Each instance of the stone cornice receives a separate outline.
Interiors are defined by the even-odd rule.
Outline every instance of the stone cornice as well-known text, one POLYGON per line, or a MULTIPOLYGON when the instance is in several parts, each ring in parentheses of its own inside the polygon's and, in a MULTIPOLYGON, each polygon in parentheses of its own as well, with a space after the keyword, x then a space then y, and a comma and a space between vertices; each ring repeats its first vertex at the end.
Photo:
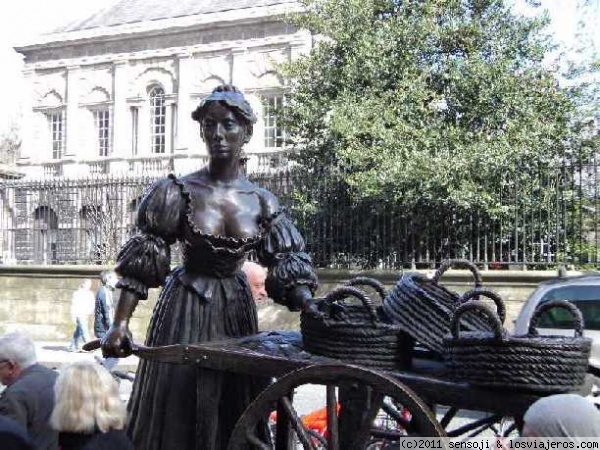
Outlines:
MULTIPOLYGON (((44 61, 27 63, 25 70, 32 73, 36 70, 47 70, 67 67, 71 65, 89 66, 110 63, 126 64, 131 61, 159 58, 180 58, 182 54, 187 58, 193 58, 193 55, 204 54, 217 54, 226 51, 233 51, 239 47, 240 42, 228 40, 216 43, 198 44, 182 47, 173 47, 135 52, 107 54, 66 59, 53 59, 44 61)), ((266 37, 262 38, 252 38, 243 42, 245 50, 256 48, 276 48, 282 45, 298 45, 297 42, 305 35, 300 31, 293 34, 266 37)))
POLYGON ((61 33, 54 33, 40 36, 31 41, 15 47, 17 53, 26 54, 50 48, 57 48, 92 42, 105 42, 137 37, 165 35, 193 30, 198 30, 221 27, 230 25, 241 26, 245 24, 259 23, 266 20, 281 19, 288 13, 302 11, 302 6, 297 3, 286 3, 276 5, 206 14, 165 19, 106 27, 102 27, 61 33))

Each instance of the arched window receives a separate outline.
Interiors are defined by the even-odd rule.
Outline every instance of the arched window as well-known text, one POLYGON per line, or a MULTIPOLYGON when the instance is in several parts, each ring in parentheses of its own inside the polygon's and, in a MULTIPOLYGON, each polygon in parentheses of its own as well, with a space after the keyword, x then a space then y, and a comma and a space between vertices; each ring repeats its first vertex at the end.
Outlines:
POLYGON ((166 147, 166 109, 164 88, 158 86, 154 86, 149 90, 150 110, 151 140, 151 152, 155 154, 161 154, 165 153, 166 147))
POLYGON ((89 93, 85 99, 88 104, 92 115, 95 134, 95 138, 94 143, 96 156, 105 157, 110 156, 112 149, 112 115, 110 101, 110 96, 107 90, 101 87, 94 87, 89 93))
POLYGON ((45 146, 49 144, 51 158, 55 160, 60 160, 64 154, 66 146, 66 114, 65 105, 61 96, 56 91, 52 90, 40 99, 35 109, 45 116, 47 131, 43 135, 46 142, 42 142, 45 146))

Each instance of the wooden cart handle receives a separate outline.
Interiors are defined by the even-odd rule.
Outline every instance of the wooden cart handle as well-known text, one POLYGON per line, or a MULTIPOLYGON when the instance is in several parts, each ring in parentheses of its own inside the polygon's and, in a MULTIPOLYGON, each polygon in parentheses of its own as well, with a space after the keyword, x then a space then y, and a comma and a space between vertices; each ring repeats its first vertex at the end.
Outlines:
MULTIPOLYGON (((190 358, 189 353, 189 347, 181 344, 177 344, 173 345, 156 347, 150 347, 142 345, 133 345, 131 350, 133 355, 146 359, 155 359, 162 362, 185 363, 190 358)), ((101 348, 101 341, 99 338, 83 344, 83 350, 90 351, 101 348)))

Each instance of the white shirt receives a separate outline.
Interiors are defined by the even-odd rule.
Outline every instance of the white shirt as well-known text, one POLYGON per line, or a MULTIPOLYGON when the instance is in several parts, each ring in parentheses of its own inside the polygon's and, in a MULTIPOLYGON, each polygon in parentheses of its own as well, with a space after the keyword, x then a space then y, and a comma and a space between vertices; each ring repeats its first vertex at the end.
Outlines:
POLYGON ((94 312, 95 304, 95 298, 92 290, 79 288, 73 294, 71 304, 71 317, 74 322, 77 319, 83 319, 84 321, 94 312))

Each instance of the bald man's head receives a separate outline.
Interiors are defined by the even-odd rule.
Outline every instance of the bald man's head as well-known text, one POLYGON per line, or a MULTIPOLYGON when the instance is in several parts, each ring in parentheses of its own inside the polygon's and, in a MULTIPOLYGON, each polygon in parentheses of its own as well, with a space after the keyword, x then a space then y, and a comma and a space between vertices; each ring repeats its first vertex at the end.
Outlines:
POLYGON ((267 274, 267 270, 259 264, 249 261, 247 261, 243 264, 242 269, 246 275, 252 294, 253 298, 257 303, 266 301, 268 297, 265 287, 265 282, 267 274))

